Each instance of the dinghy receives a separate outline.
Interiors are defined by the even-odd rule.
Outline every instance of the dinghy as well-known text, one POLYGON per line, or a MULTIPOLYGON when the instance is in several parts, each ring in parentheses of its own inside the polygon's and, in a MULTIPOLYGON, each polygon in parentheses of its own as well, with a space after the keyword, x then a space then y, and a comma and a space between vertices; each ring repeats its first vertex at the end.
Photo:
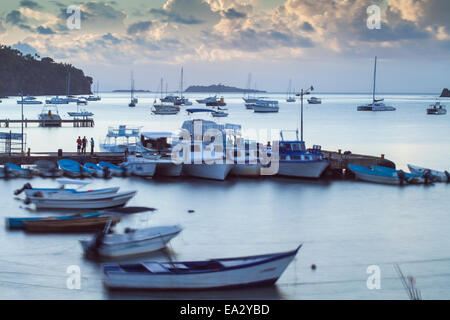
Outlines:
POLYGON ((88 162, 83 165, 83 169, 90 174, 95 177, 108 177, 110 174, 107 169, 105 170, 104 170, 99 166, 93 163, 88 162))
POLYGON ((109 215, 97 212, 98 213, 76 214, 77 215, 38 218, 40 217, 32 218, 8 218, 7 221, 8 228, 18 229, 22 229, 28 232, 51 233, 83 232, 95 232, 104 229, 106 224, 114 225, 122 218, 118 215, 109 215))
POLYGON ((443 171, 432 170, 430 169, 408 164, 408 166, 409 170, 413 173, 420 173, 425 174, 429 173, 434 180, 440 182, 450 182, 450 173, 446 171, 442 172, 443 171))
POLYGON ((91 175, 90 171, 86 171, 78 162, 70 159, 62 159, 58 161, 58 164, 63 171, 65 175, 69 176, 70 177, 84 177, 89 176, 91 175))
POLYGON ((163 249, 170 240, 179 234, 182 230, 182 228, 178 226, 166 226, 152 227, 140 229, 126 229, 125 233, 117 234, 116 233, 108 234, 109 226, 107 225, 104 231, 99 233, 91 240, 79 240, 87 256, 116 257, 146 253, 163 249))
POLYGON ((370 169, 366 167, 352 164, 349 164, 348 167, 355 175, 357 179, 364 181, 384 184, 399 185, 409 182, 408 174, 402 171, 389 172, 385 171, 370 169))
POLYGON ((127 171, 123 168, 108 162, 102 161, 97 165, 103 170, 108 172, 113 176, 125 176, 127 175, 127 171))
POLYGON ((14 164, 10 163, 5 163, 4 166, 5 173, 5 177, 14 177, 31 178, 32 176, 32 172, 30 169, 26 169, 14 164))
POLYGON ((33 168, 35 173, 40 176, 43 177, 61 177, 63 174, 63 170, 59 169, 58 165, 55 162, 47 160, 37 160, 34 164, 35 167, 33 168))
POLYGON ((397 170, 389 167, 379 166, 371 166, 371 169, 388 174, 392 174, 393 175, 397 174, 400 178, 403 177, 408 183, 413 184, 417 184, 433 182, 428 177, 425 179, 422 174, 404 172, 403 170, 397 170))
POLYGON ((247 287, 252 286, 273 285, 292 261, 300 248, 301 244, 297 249, 286 252, 235 258, 216 259, 201 261, 171 262, 145 262, 130 264, 103 264, 103 270, 105 277, 105 284, 112 289, 138 289, 161 290, 197 290, 247 287))
POLYGON ((64 195, 53 197, 46 197, 39 195, 28 196, 25 200, 26 205, 30 203, 35 204, 37 209, 45 208, 56 209, 94 209, 118 207, 123 206, 132 198, 133 198, 137 191, 131 191, 127 192, 122 192, 111 194, 98 194, 87 197, 83 197, 64 195))
POLYGON ((15 190, 14 195, 18 195, 25 191, 26 197, 40 196, 46 198, 62 198, 60 197, 75 199, 91 198, 99 195, 115 194, 119 191, 119 187, 115 187, 90 190, 81 191, 77 190, 91 183, 88 181, 82 181, 67 179, 59 179, 56 181, 60 184, 60 188, 33 188, 31 184, 26 183, 21 189, 15 190), (78 189, 70 188, 65 188, 66 185, 76 185, 80 187, 78 189))
POLYGON ((153 177, 155 173, 157 162, 154 160, 147 159, 143 157, 138 157, 134 155, 132 157, 131 155, 127 157, 127 160, 122 165, 125 170, 131 174, 136 176, 145 177, 153 177))

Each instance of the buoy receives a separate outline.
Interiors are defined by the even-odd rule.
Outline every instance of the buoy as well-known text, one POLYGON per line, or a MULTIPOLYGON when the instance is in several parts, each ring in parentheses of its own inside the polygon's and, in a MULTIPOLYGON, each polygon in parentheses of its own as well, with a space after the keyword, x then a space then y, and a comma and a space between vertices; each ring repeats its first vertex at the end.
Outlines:
POLYGON ((316 265, 314 264, 312 264, 311 267, 312 270, 315 270, 316 269, 316 265))
POLYGON ((194 213, 195 211, 191 209, 187 211, 189 212, 187 213, 194 213))

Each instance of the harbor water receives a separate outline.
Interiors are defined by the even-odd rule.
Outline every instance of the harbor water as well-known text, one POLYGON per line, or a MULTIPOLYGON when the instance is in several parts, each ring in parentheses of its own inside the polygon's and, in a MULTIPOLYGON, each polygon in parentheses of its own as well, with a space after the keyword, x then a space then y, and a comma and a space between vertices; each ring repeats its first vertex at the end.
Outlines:
MULTIPOLYGON (((131 258, 126 261, 153 260, 167 260, 168 253, 175 260, 194 260, 252 255, 289 250, 304 245, 274 287, 201 292, 110 292, 103 286, 101 262, 84 259, 79 241, 91 235, 36 235, 6 230, 4 218, 42 216, 61 214, 57 211, 37 211, 14 196, 13 192, 29 180, 23 179, 0 180, 0 191, 3 195, 0 225, 0 299, 121 299, 125 298, 170 299, 408 299, 407 295, 394 268, 395 263, 399 264, 404 274, 413 276, 424 299, 450 299, 450 255, 446 248, 450 241, 449 184, 397 186, 379 185, 349 180, 312 180, 266 177, 256 179, 231 177, 224 182, 185 178, 146 179, 132 178, 95 179, 88 188, 120 186, 121 190, 139 190, 128 205, 154 207, 157 211, 124 217, 117 229, 179 223, 185 230, 169 244, 167 251, 131 258), (71 266, 78 266, 81 273, 81 288, 75 289, 68 285, 71 274, 67 273, 71 266), (380 274, 379 289, 372 287, 370 267, 375 265, 380 274)), ((435 101, 435 95, 384 94, 385 104, 397 107, 395 112, 356 112, 356 106, 370 101, 371 96, 360 94, 314 94, 323 99, 321 105, 304 105, 304 138, 308 147, 318 143, 323 149, 373 155, 385 154, 386 158, 395 162, 398 168, 406 170, 409 163, 441 170, 450 170, 450 115, 434 116, 426 114, 426 108, 435 101)), ((34 152, 76 151, 76 137, 93 137, 97 148, 106 135, 108 127, 123 124, 140 127, 142 131, 177 131, 184 120, 194 119, 183 110, 177 115, 152 115, 150 110, 155 94, 136 94, 140 101, 135 108, 128 108, 129 94, 104 93, 100 102, 91 102, 84 108, 94 113, 95 128, 75 128, 67 124, 60 128, 40 128, 33 124, 26 127, 27 145, 34 152)), ((262 132, 267 132, 269 136, 281 129, 295 130, 299 124, 300 103, 285 103, 285 94, 263 94, 280 102, 280 112, 272 114, 256 114, 246 109, 240 94, 224 94, 230 116, 219 119, 204 115, 203 119, 240 124, 246 129, 258 132, 257 140, 268 141, 262 132)), ((2 118, 21 119, 21 107, 12 98, 2 100, 2 118)), ((35 120, 43 105, 24 106, 24 118, 35 120)), ((33 186, 56 186, 56 180, 34 178, 29 181, 33 186)), ((69 119, 67 112, 76 110, 76 104, 59 106, 59 113, 63 119, 69 119)), ((1 132, 20 132, 20 125, 0 128, 1 132)), ((208 94, 189 94, 190 101, 204 97, 208 94)))

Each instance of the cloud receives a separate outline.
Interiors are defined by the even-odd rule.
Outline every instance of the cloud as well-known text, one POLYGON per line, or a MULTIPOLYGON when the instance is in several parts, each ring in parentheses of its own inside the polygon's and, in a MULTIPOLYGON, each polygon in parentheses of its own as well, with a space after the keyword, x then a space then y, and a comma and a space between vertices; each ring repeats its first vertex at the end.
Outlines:
POLYGON ((314 27, 308 22, 305 21, 301 26, 301 28, 300 26, 301 30, 309 32, 312 31, 314 31, 314 27))
POLYGON ((37 50, 35 48, 28 44, 24 42, 20 42, 20 41, 12 45, 12 48, 16 49, 20 51, 25 55, 30 54, 30 55, 39 54, 37 50))
POLYGON ((243 12, 240 12, 232 8, 227 9, 229 10, 223 11, 224 15, 227 19, 237 19, 246 18, 247 16, 247 14, 243 12))
POLYGON ((136 33, 148 31, 152 24, 152 22, 150 21, 140 21, 142 22, 138 22, 131 25, 127 28, 127 33, 131 35, 136 33))
POLYGON ((7 30, 4 26, 2 21, 0 19, 0 35, 4 33, 6 33, 7 30))
POLYGON ((36 30, 39 34, 46 35, 55 34, 55 33, 50 27, 46 27, 40 26, 36 28, 36 30))
POLYGON ((17 10, 13 10, 7 14, 6 19, 5 21, 13 25, 18 25, 26 22, 26 18, 22 16, 22 14, 17 10))
POLYGON ((218 12, 213 11, 208 3, 201 0, 167 0, 163 7, 158 9, 152 8, 149 13, 165 22, 188 25, 196 25, 210 23, 216 23, 220 20, 220 16, 218 12))
POLYGON ((20 6, 35 10, 35 9, 39 9, 43 8, 36 2, 29 0, 23 0, 21 1, 20 2, 20 6))

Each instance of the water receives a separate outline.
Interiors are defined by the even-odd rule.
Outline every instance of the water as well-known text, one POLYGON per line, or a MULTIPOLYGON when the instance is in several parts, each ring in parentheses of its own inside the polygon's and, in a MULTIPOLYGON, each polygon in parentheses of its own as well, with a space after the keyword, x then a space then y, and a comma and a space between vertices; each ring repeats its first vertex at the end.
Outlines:
MULTIPOLYGON (((185 230, 172 241, 169 249, 175 259, 190 260, 249 255, 290 250, 303 243, 302 249, 274 287, 242 290, 187 293, 144 292, 110 293, 102 284, 101 263, 84 259, 78 240, 90 237, 86 235, 32 235, 5 230, 3 218, 0 223, 4 231, 0 233, 0 298, 45 299, 94 299, 137 298, 162 299, 207 298, 318 299, 406 299, 407 295, 392 265, 398 262, 405 274, 414 276, 424 299, 450 299, 450 256, 445 249, 450 240, 448 229, 450 218, 448 211, 450 185, 396 187, 349 181, 314 181, 272 177, 257 179, 231 178, 224 182, 193 179, 166 179, 144 180, 135 178, 103 180, 95 180, 90 188, 120 185, 122 190, 138 189, 138 194, 128 205, 156 207, 155 213, 125 217, 118 228, 179 223, 185 230), (82 275, 81 290, 69 290, 65 284, 69 275, 65 272, 70 265, 80 265, 82 275), (366 271, 369 265, 379 265, 381 272, 381 290, 368 290, 366 283, 369 276, 366 271), (309 268, 313 264, 317 265, 316 271, 309 268)), ((370 96, 353 94, 316 94, 324 100, 322 105, 304 106, 306 145, 321 144, 324 149, 376 155, 383 154, 405 170, 408 162, 441 170, 449 169, 450 116, 426 116, 425 108, 436 99, 431 95, 385 95, 386 103, 398 107, 396 112, 356 112, 356 106, 369 100, 370 96)), ((127 108, 129 96, 125 94, 102 94, 102 102, 90 102, 87 109, 95 114, 95 128, 44 128, 26 127, 27 143, 32 151, 76 151, 75 139, 79 136, 93 137, 97 143, 104 138, 108 126, 126 124, 139 126, 148 131, 176 131, 185 119, 193 119, 183 111, 175 116, 156 116, 149 113, 154 94, 140 94, 137 108, 127 108)), ((284 103, 285 94, 265 94, 280 101, 280 112, 276 114, 255 114, 244 108, 240 95, 228 94, 225 98, 231 116, 217 121, 243 124, 244 128, 257 130, 274 129, 296 129, 299 117, 299 105, 284 103)), ((56 213, 28 209, 12 195, 12 191, 22 186, 27 180, 0 181, 0 191, 4 194, 2 216, 21 216, 52 215, 56 213)), ((20 119, 20 107, 12 98, 1 103, 3 117, 20 119)), ((43 106, 25 106, 25 118, 35 118, 43 106)), ((55 181, 35 178, 30 182, 36 186, 55 186, 55 181)), ((140 257, 149 260, 167 260, 163 252, 140 257)), ((76 110, 74 104, 60 107, 59 114, 66 118, 66 112, 76 110)), ((17 126, 1 131, 21 132, 17 126)), ((207 95, 197 94, 189 97, 193 100, 207 95)))

